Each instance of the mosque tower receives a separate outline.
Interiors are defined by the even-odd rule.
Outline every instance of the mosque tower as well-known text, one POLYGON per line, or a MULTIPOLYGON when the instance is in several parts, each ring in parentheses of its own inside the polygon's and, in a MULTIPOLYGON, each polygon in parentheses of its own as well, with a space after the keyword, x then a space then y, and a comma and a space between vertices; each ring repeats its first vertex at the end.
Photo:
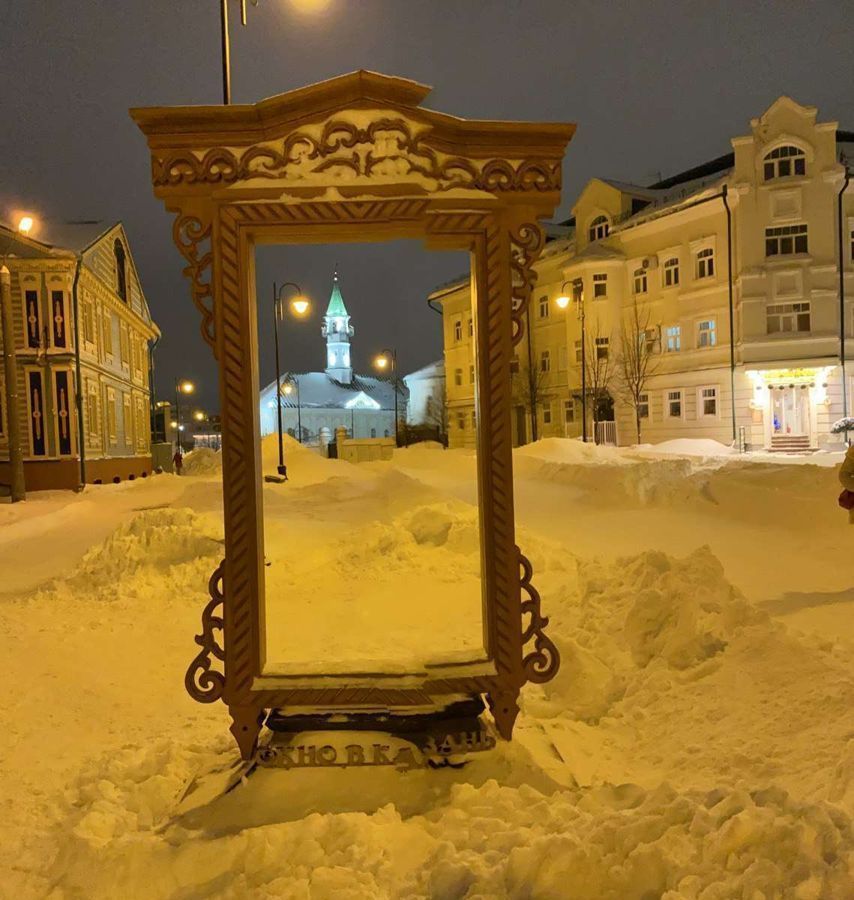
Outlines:
POLYGON ((339 287, 337 269, 333 275, 333 284, 332 291, 322 327, 322 335, 327 340, 327 357, 325 371, 330 378, 345 384, 352 384, 353 376, 350 351, 350 339, 354 334, 354 330, 350 323, 350 317, 346 309, 339 287))

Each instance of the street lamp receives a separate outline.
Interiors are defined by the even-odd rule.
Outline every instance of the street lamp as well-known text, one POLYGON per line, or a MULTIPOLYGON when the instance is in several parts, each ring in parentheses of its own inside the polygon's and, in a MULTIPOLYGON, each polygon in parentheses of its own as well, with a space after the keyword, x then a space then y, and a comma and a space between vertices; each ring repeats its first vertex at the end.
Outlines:
POLYGON ((397 363, 396 348, 382 350, 374 359, 374 364, 377 369, 383 372, 390 369, 393 382, 394 392, 395 446, 400 447, 399 433, 398 396, 397 363))
POLYGON ((585 307, 583 293, 583 281, 579 279, 565 281, 562 285, 560 294, 556 300, 558 307, 565 310, 573 299, 577 305, 576 311, 581 325, 581 370, 582 392, 582 436, 583 442, 587 443, 587 399, 586 344, 585 307), (572 286, 572 296, 565 292, 568 286, 572 286))
POLYGON ((302 292, 300 287, 294 282, 286 282, 279 286, 274 281, 273 288, 273 311, 277 399, 276 403, 277 413, 279 460, 277 469, 278 473, 283 479, 287 479, 287 471, 284 459, 282 412, 281 400, 282 390, 279 349, 278 322, 284 320, 286 307, 295 318, 304 318, 310 313, 310 301, 302 292), (291 298, 287 308, 285 302, 285 292, 287 288, 291 288, 296 292, 291 298))
POLYGON ((26 236, 29 234, 33 227, 34 223, 33 217, 29 215, 22 215, 18 222, 17 228, 18 232, 26 236))
POLYGON ((289 375, 287 380, 283 386, 282 391, 287 397, 296 392, 297 414, 298 418, 297 439, 302 444, 301 421, 301 411, 300 388, 299 381, 297 377, 293 375, 289 375))
POLYGON ((187 395, 192 394, 195 390, 195 384, 189 380, 176 378, 174 383, 175 395, 175 421, 173 425, 179 433, 176 438, 177 448, 181 452, 180 432, 184 430, 181 420, 180 405, 180 395, 183 394, 187 395))

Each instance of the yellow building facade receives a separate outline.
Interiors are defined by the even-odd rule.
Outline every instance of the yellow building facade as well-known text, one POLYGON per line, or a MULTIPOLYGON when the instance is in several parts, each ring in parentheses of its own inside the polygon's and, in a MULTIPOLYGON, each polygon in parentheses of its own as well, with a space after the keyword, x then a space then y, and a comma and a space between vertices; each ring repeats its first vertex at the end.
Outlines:
MULTIPOLYGON (((19 426, 22 437, 26 490, 73 488, 82 483, 106 483, 151 474, 150 345, 161 334, 151 318, 128 247, 127 237, 120 223, 106 229, 95 222, 52 227, 35 239, 0 224, 0 242, 11 277, 19 426)), ((8 414, 0 371, 0 482, 8 482, 8 414)))
MULTIPOLYGON (((583 394, 587 398, 587 439, 629 445, 639 441, 653 443, 682 438, 706 438, 756 449, 817 449, 841 442, 829 429, 834 421, 851 412, 852 366, 841 359, 850 360, 854 333, 854 187, 848 185, 840 154, 854 153, 854 134, 817 121, 816 110, 783 96, 751 124, 750 134, 732 139, 733 152, 648 187, 595 178, 581 191, 566 229, 554 231, 536 267, 538 276, 528 312, 529 327, 513 362, 515 439, 520 444, 537 437, 581 435, 583 394), (631 341, 648 347, 641 389, 624 375, 624 359, 632 359, 631 341), (582 392, 582 309, 588 390, 582 392), (572 298, 564 309, 557 302, 560 296, 572 298), (846 299, 840 304, 840 277, 846 299)), ((443 308, 450 446, 473 445, 474 386, 469 377, 472 351, 470 285, 464 279, 431 295, 443 308)))

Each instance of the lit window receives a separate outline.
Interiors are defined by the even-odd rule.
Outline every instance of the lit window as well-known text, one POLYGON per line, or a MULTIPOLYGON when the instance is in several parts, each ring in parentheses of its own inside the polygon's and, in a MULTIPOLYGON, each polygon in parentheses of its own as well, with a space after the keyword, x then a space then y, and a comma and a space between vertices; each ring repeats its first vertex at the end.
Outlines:
POLYGON ((455 371, 455 386, 461 386, 463 382, 463 378, 462 377, 463 373, 461 368, 457 368, 455 371))
POLYGON ((679 352, 681 349, 681 326, 676 325, 670 326, 665 329, 665 348, 666 352, 679 352))
POLYGON ((595 337, 596 355, 597 359, 602 360, 608 359, 609 353, 609 347, 610 339, 607 337, 595 337))
POLYGON ((706 348, 716 346, 716 324, 715 320, 707 320, 698 322, 697 348, 706 348))
POLYGON ((696 278, 700 279, 713 276, 715 271, 714 252, 714 248, 704 248, 697 253, 696 258, 696 278))
POLYGON ((800 302, 796 303, 773 304, 766 307, 767 334, 779 333, 809 332, 811 328, 810 313, 810 302, 800 302))
POLYGON ((575 360, 578 365, 582 362, 582 344, 581 340, 577 340, 574 342, 575 354, 575 360))
POLYGON ((703 387, 698 390, 698 409, 700 417, 716 417, 718 413, 718 391, 717 387, 703 387))
POLYGON ((667 414, 669 418, 673 418, 682 419, 682 390, 667 391, 667 414))
POLYGON ((647 292, 647 270, 644 268, 639 268, 634 271, 633 276, 633 290, 635 294, 643 294, 647 292))
POLYGON ((548 400, 543 403, 543 424, 551 424, 552 419, 551 404, 548 400))
POLYGON ((603 239, 609 235, 609 222, 605 215, 598 216, 590 223, 588 235, 591 242, 603 239))
POLYGON ((458 319, 454 321, 454 340, 457 342, 461 341, 462 337, 462 320, 458 319))
POLYGON ((542 350, 540 358, 540 370, 545 373, 550 372, 550 351, 546 350, 542 350))
POLYGON ((645 419, 649 418, 649 395, 646 393, 642 393, 638 395, 637 408, 637 414, 638 418, 645 419))
POLYGON ((543 296, 545 297, 540 297, 538 302, 539 308, 539 318, 549 318, 549 301, 547 296, 543 296))
POLYGON ((765 239, 766 257, 781 255, 789 255, 808 252, 807 225, 792 225, 791 226, 771 227, 765 229, 765 239))
POLYGON ((776 178, 787 177, 793 175, 805 175, 805 152, 795 146, 787 145, 776 148, 766 155, 763 166, 764 180, 768 181, 776 178))
POLYGON ((663 267, 663 287, 673 287, 679 285, 679 259, 674 257, 665 261, 663 267))
POLYGON ((607 274, 593 274, 593 299, 604 299, 607 295, 607 274))

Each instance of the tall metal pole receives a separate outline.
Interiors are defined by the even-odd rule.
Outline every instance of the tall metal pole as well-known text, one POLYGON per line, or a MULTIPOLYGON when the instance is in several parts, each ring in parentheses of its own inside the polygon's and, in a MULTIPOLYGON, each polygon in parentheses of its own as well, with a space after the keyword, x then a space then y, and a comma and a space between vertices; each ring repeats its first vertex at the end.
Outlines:
POLYGON ((721 196, 726 211, 727 231, 728 298, 730 357, 731 423, 733 447, 737 442, 737 425, 735 387, 735 367, 736 363, 735 354, 734 309, 733 285, 732 246, 732 212, 728 202, 728 186, 724 184, 721 190, 721 196))
POLYGON ((10 470, 11 502, 17 502, 26 499, 25 483, 18 410, 17 378, 15 358, 15 338, 14 334, 11 293, 11 272, 3 264, 0 268, 0 303, 2 307, 0 319, 2 330, 4 365, 4 379, 6 414, 6 425, 10 470))
POLYGON ((181 430, 179 397, 179 380, 177 377, 174 382, 176 422, 176 449, 178 452, 182 452, 181 442, 180 438, 181 430))
POLYGON ((302 443, 301 413, 300 385, 298 378, 293 378, 296 386, 297 402, 298 428, 298 439, 299 443, 302 443))
POLYGON ((586 443, 588 439, 587 422, 587 381, 586 358, 586 326, 585 307, 583 293, 583 286, 580 290, 575 284, 574 288, 577 292, 577 300, 581 325, 581 356, 582 398, 582 434, 583 442, 586 443))
POLYGON ((228 0, 221 0, 220 4, 221 30, 222 66, 223 96, 223 103, 228 106, 231 102, 230 40, 229 39, 228 20, 228 0))
POLYGON ((281 382, 278 332, 279 302, 276 283, 273 282, 273 314, 276 376, 276 395, 279 463, 277 468, 278 474, 287 477, 286 467, 284 461, 283 430, 281 396, 281 382))
POLYGON ((397 360, 396 349, 391 350, 392 364, 392 371, 394 390, 394 404, 395 426, 395 443, 396 447, 400 447, 399 432, 398 395, 397 366, 397 360))
MULTIPOLYGON (((846 370, 845 312, 845 272, 844 268, 845 256, 844 250, 845 246, 843 223, 843 196, 850 182, 850 169, 845 162, 844 182, 837 196, 838 254, 839 296, 839 354, 841 370, 842 402, 842 413, 844 418, 848 418, 848 392, 846 370)), ((844 433, 846 445, 851 443, 850 431, 846 430, 844 433)))

